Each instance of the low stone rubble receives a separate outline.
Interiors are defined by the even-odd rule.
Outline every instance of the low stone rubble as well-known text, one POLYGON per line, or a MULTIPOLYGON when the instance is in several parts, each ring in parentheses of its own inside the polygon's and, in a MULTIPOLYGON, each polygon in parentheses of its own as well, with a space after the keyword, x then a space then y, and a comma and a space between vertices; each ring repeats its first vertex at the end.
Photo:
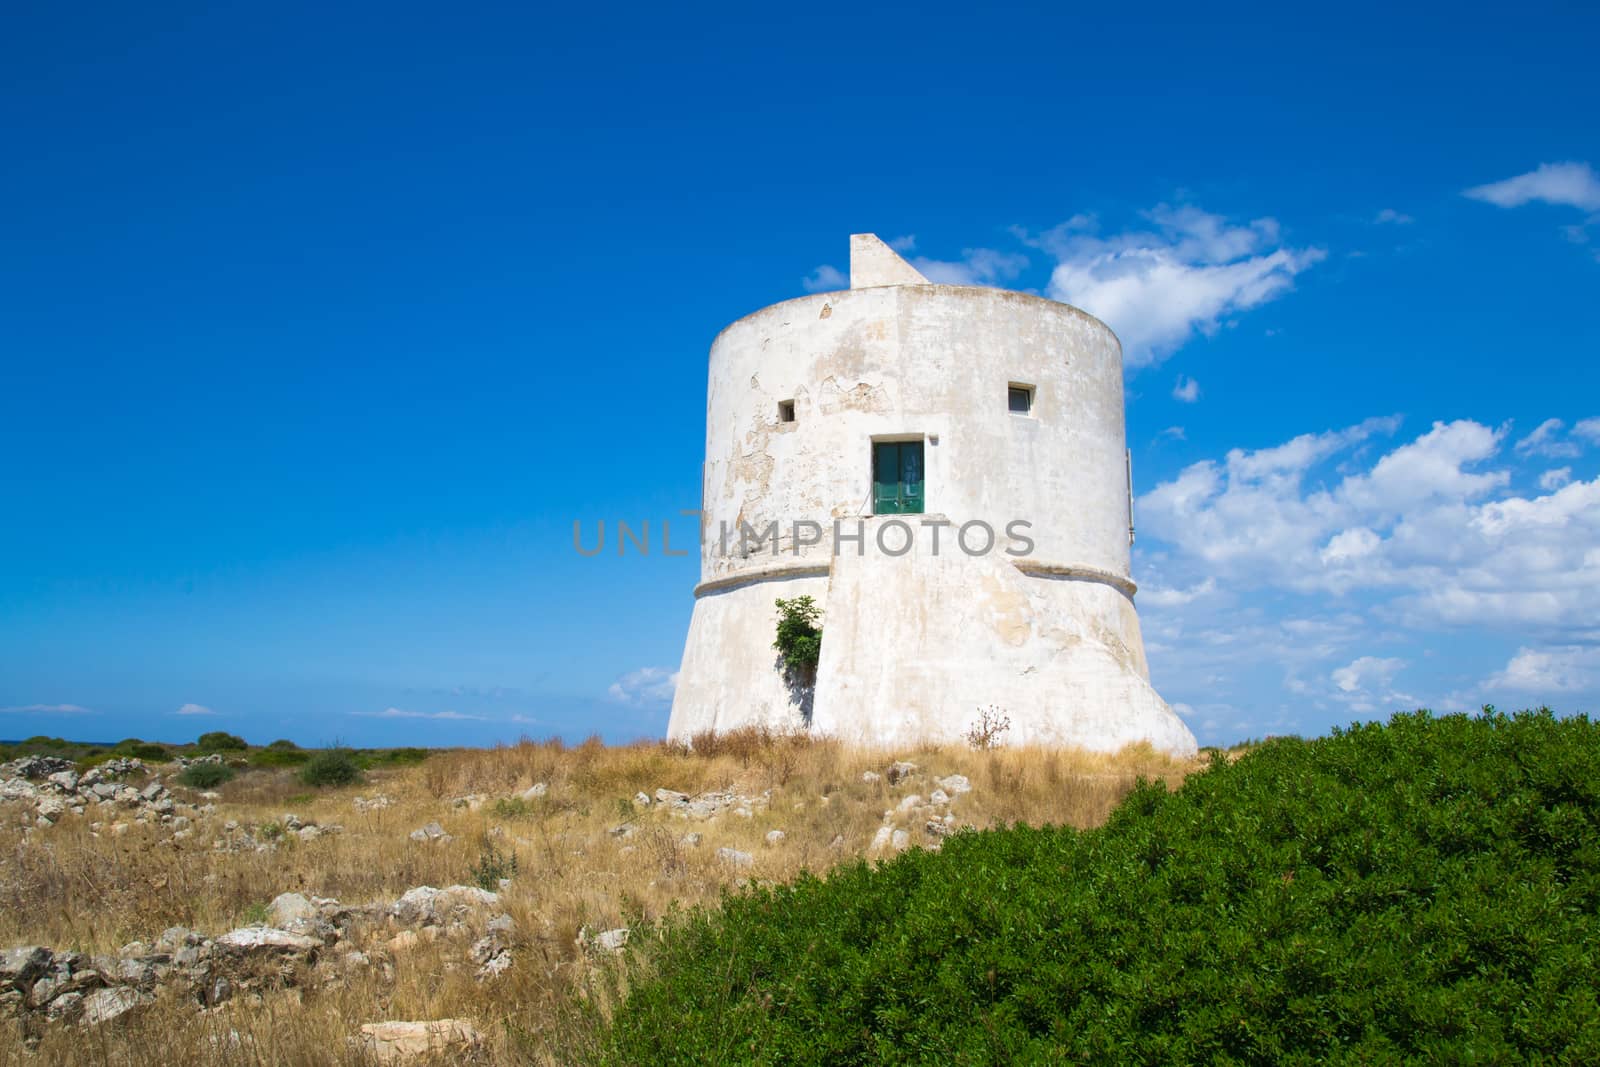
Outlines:
POLYGON ((205 1010, 244 994, 338 982, 346 971, 371 965, 374 958, 355 946, 391 934, 384 947, 394 952, 397 942, 477 937, 465 954, 480 981, 496 977, 512 967, 516 923, 501 911, 498 895, 475 887, 456 885, 443 888, 415 887, 390 904, 346 905, 335 899, 292 893, 279 894, 267 907, 268 924, 241 927, 212 938, 179 926, 164 931, 153 943, 131 942, 115 956, 94 956, 40 946, 24 946, 0 951, 0 1019, 18 1019, 25 1035, 37 1038, 46 1025, 97 1026, 148 1005, 162 991, 173 991, 205 1010))
POLYGON ((131 825, 163 825, 177 834, 188 828, 190 816, 204 809, 179 803, 157 776, 137 785, 128 779, 149 775, 147 764, 136 758, 114 758, 79 774, 71 762, 52 756, 25 756, 0 766, 0 801, 32 811, 24 824, 32 829, 46 829, 67 816, 93 815, 92 832, 124 833, 131 825))

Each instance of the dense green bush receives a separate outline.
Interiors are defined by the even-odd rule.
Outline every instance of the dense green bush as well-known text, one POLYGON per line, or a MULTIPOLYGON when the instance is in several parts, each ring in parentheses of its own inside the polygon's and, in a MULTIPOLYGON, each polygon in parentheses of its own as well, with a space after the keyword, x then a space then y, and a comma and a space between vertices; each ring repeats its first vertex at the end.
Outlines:
POLYGON ((788 886, 750 889, 726 899, 721 910, 676 918, 642 960, 596 1060, 614 1063, 1231 1063, 1600 1063, 1600 724, 1538 712, 1506 717, 1486 708, 1483 717, 1407 715, 1314 740, 1272 740, 1232 763, 1220 755, 1176 792, 1141 784, 1099 830, 1021 828, 954 835, 938 853, 913 851, 873 869, 859 863, 788 886))
POLYGON ((312 757, 312 753, 303 750, 279 748, 270 746, 252 751, 248 758, 250 765, 260 767, 277 767, 300 766, 308 762, 312 757))
POLYGON ((808 677, 815 669, 819 661, 822 632, 819 622, 820 610, 812 597, 803 595, 792 599, 777 599, 775 602, 779 615, 773 647, 780 652, 787 672, 796 677, 808 677))
POLYGON ((409 766, 422 763, 428 758, 429 749, 417 747, 402 747, 400 748, 376 750, 363 754, 363 760, 367 766, 409 766))
POLYGON ((226 765, 217 763, 196 763, 188 766, 177 777, 178 783, 192 788, 209 789, 233 779, 236 772, 226 765))
POLYGON ((118 743, 113 749, 111 755, 115 757, 127 757, 136 758, 149 762, 166 762, 172 758, 169 750, 160 744, 145 742, 137 738, 129 738, 118 743))
POLYGON ((340 786, 360 782, 364 776, 353 752, 344 748, 329 748, 317 752, 302 768, 299 779, 306 784, 315 787, 330 786, 340 786))
POLYGON ((212 731, 202 734, 197 740, 194 746, 195 750, 201 753, 208 753, 238 751, 248 750, 248 743, 242 738, 223 731, 212 731))
POLYGON ((268 744, 266 747, 273 750, 298 750, 299 746, 291 740, 287 739, 276 739, 268 744))

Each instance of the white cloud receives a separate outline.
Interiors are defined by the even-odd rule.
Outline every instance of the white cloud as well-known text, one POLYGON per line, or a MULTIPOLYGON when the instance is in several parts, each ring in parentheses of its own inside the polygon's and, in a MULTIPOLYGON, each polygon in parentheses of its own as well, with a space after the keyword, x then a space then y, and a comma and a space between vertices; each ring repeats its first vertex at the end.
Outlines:
POLYGON ((958 261, 942 261, 924 257, 915 257, 909 261, 929 281, 938 284, 977 286, 996 286, 1015 279, 1029 264, 1028 257, 1019 253, 1007 253, 989 249, 964 249, 958 261))
POLYGON ((1197 380, 1180 374, 1172 391, 1172 396, 1179 401, 1187 403, 1194 403, 1199 399, 1200 389, 1197 380))
POLYGON ((1140 590, 1138 597, 1140 603, 1145 605, 1170 606, 1187 604, 1216 591, 1215 579, 1208 578, 1187 589, 1177 589, 1148 586, 1140 590))
POLYGON ((390 707, 381 712, 352 712, 353 716, 390 719, 419 719, 487 721, 485 716, 466 714, 451 710, 431 713, 390 707))
POLYGON ((1600 177, 1586 162, 1543 163, 1536 170, 1501 181, 1469 188, 1463 195, 1505 208, 1517 207, 1536 201, 1588 211, 1600 211, 1600 177))
POLYGON ((1548 491, 1558 489, 1567 484, 1571 481, 1571 467, 1562 467, 1545 471, 1540 476, 1538 483, 1540 488, 1548 491))
POLYGON ((1590 691, 1600 687, 1600 648, 1580 646, 1560 646, 1544 649, 1521 647, 1503 669, 1490 677, 1484 684, 1486 688, 1532 694, 1563 693, 1590 691))
POLYGON ((1515 444, 1514 451, 1519 456, 1541 456, 1551 458, 1570 458, 1581 454, 1581 447, 1570 441, 1557 440, 1564 425, 1560 418, 1548 418, 1534 430, 1515 444))
POLYGON ((1338 689, 1346 693, 1375 688, 1387 687, 1399 671, 1406 666, 1405 661, 1397 658, 1364 656, 1356 659, 1346 666, 1332 671, 1331 678, 1338 689))
POLYGON ((833 266, 825 264, 816 268, 813 273, 802 280, 802 285, 808 293, 849 289, 849 279, 845 274, 833 266))
POLYGON ((1374 600, 1374 612, 1407 626, 1484 626, 1535 628, 1552 643, 1597 631, 1593 608, 1600 594, 1600 479, 1547 485, 1526 495, 1510 492, 1511 470, 1497 464, 1505 432, 1468 420, 1439 424, 1371 460, 1360 453, 1379 433, 1393 430, 1392 420, 1370 420, 1345 430, 1306 435, 1257 451, 1234 450, 1222 461, 1196 462, 1139 498, 1140 529, 1149 541, 1163 544, 1163 585, 1179 589, 1211 577, 1231 591, 1249 590, 1344 596, 1358 591, 1374 600))
POLYGON ((1378 212, 1373 221, 1379 225, 1389 224, 1396 225, 1408 225, 1415 221, 1413 217, 1390 208, 1385 208, 1378 212))
POLYGON ((620 676, 607 690, 608 697, 613 701, 634 706, 655 705, 671 703, 678 680, 678 672, 659 667, 644 667, 620 676))
POLYGON ((37 714, 64 714, 68 715, 85 714, 92 714, 91 710, 80 705, 62 703, 64 704, 34 704, 0 707, 0 713, 37 714))
POLYGON ((1572 431, 1572 435, 1591 442, 1600 443, 1600 417, 1591 417, 1581 420, 1575 424, 1572 431))
POLYGON ((906 235, 890 239, 887 243, 889 247, 902 255, 911 251, 915 248, 916 242, 915 235, 906 235))
POLYGON ((1166 428, 1157 436, 1164 438, 1180 441, 1186 440, 1186 432, 1184 427, 1175 425, 1166 428))
POLYGON ((1050 297, 1078 306, 1107 322, 1122 340, 1126 365, 1134 368, 1159 362, 1198 333, 1216 334, 1228 317, 1264 304, 1290 290, 1295 276, 1326 257, 1323 249, 1284 247, 1276 221, 1264 217, 1239 226, 1190 206, 1174 207, 1162 204, 1144 214, 1155 229, 1102 237, 1095 235, 1096 220, 1081 215, 1030 241, 1057 259, 1047 290, 1050 297))
POLYGON ((209 707, 195 703, 185 703, 177 709, 174 714, 182 716, 209 716, 218 714, 214 710, 209 707))

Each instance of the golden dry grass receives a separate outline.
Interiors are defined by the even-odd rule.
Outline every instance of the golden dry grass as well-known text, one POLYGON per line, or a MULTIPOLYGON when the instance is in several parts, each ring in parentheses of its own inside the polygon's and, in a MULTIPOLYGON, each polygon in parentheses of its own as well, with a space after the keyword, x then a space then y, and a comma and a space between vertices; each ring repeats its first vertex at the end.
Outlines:
MULTIPOLYGON (((307 794, 288 771, 252 771, 221 787, 216 814, 201 821, 195 838, 175 845, 159 830, 137 828, 121 836, 93 835, 87 818, 66 817, 55 827, 25 834, 9 813, 0 827, 0 942, 105 953, 181 924, 213 936, 249 922, 277 894, 294 890, 359 903, 393 900, 412 886, 469 883, 487 844, 515 855, 520 869, 501 901, 517 923, 513 968, 496 980, 475 982, 464 943, 442 939, 404 952, 373 948, 373 963, 341 983, 238 998, 207 1014, 169 997, 137 1015, 91 1031, 51 1027, 36 1051, 27 1052, 9 1028, 0 1032, 0 1067, 12 1064, 327 1064, 361 1062, 346 1041, 363 1021, 471 1017, 490 1037, 484 1061, 495 1064, 556 1063, 575 1032, 596 1023, 583 1006, 589 962, 576 943, 581 928, 598 931, 660 918, 672 906, 715 906, 725 890, 749 879, 784 880, 865 856, 874 833, 907 793, 929 794, 937 777, 964 773, 974 787, 951 804, 961 826, 982 828, 1011 823, 1097 825, 1142 776, 1176 783, 1196 766, 1136 746, 1115 755, 1023 748, 979 752, 952 747, 890 753, 846 749, 834 743, 750 732, 700 743, 694 753, 662 743, 616 747, 528 742, 489 750, 437 752, 420 766, 377 772, 362 786, 307 794), (272 852, 214 851, 211 843, 227 819, 260 826, 287 813, 344 827, 344 833, 310 842, 288 841, 272 852), (662 787, 686 793, 726 791, 770 797, 749 819, 729 811, 704 823, 633 804, 631 797, 662 787), (896 758, 918 763, 919 775, 898 785, 863 781, 863 771, 881 771, 896 758), (449 843, 412 843, 409 832, 435 819, 454 837, 449 843), (753 867, 733 869, 715 856, 722 845, 754 854, 753 867), (548 784, 547 796, 528 804, 502 803, 538 781, 548 784), (387 809, 358 813, 355 795, 392 797, 387 809), (609 832, 624 821, 637 827, 629 838, 609 832), (773 828, 787 835, 777 848, 764 843, 773 828), (681 840, 691 830, 704 835, 698 848, 681 840)), ((919 820, 895 817, 917 846, 935 846, 919 820)))

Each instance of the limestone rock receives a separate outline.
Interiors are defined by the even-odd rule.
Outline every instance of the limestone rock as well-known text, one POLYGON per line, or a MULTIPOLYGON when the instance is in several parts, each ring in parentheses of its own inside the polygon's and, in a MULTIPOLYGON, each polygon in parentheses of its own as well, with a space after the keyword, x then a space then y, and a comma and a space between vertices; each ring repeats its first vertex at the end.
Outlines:
POLYGON ((776 829, 772 829, 765 836, 765 841, 769 847, 774 847, 782 845, 786 839, 786 835, 784 831, 776 829))
POLYGON ((721 861, 733 867, 751 867, 754 863, 754 856, 750 853, 727 847, 721 847, 716 850, 716 857, 721 861))
POLYGON ((454 885, 441 889, 425 886, 413 888, 401 896, 390 909, 390 915, 402 925, 438 925, 459 919, 483 910, 498 907, 498 895, 475 887, 454 885))
POLYGON ((153 1001, 154 997, 131 987, 119 986, 94 991, 85 997, 82 1003, 81 1024, 86 1027, 102 1025, 153 1001))
POLYGON ((962 794, 971 791, 971 786, 967 777, 959 774, 954 774, 938 780, 939 786, 953 796, 962 794))
POLYGON ((545 796, 548 791, 548 785, 544 782, 537 782, 528 789, 519 794, 519 798, 525 802, 531 802, 545 796))
POLYGON ((217 938, 214 944, 218 951, 228 955, 244 957, 298 956, 313 954, 322 947, 322 941, 306 935, 269 927, 247 927, 234 930, 217 938))
POLYGON ((314 919, 320 916, 318 910, 302 893, 288 892, 278 895, 267 907, 267 918, 272 925, 281 928, 296 920, 314 919))
POLYGON ((357 1045, 367 1057, 382 1065, 402 1064, 426 1057, 434 1057, 454 1061, 473 1052, 483 1045, 483 1036, 470 1021, 463 1019, 444 1019, 428 1021, 388 1021, 361 1025, 357 1045))
POLYGON ((896 761, 886 769, 885 776, 891 785, 896 784, 902 780, 909 777, 917 771, 917 764, 906 761, 896 761))
POLYGON ((441 824, 436 821, 431 821, 422 827, 410 833, 409 839, 415 842, 437 842, 444 843, 452 840, 452 836, 445 832, 441 824))

